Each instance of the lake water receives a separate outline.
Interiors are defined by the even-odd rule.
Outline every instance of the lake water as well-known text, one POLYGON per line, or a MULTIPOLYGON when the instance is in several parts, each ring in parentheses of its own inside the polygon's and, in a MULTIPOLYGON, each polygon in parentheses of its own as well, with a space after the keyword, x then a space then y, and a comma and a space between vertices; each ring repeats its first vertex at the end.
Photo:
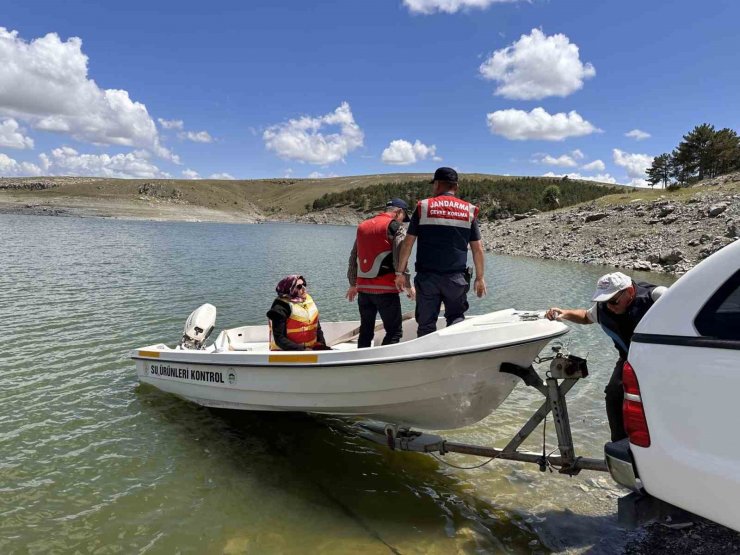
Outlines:
MULTIPOLYGON (((441 553, 545 553, 551 551, 612 553, 624 542, 625 533, 616 526, 616 498, 624 494, 606 474, 585 472, 573 478, 538 471, 534 465, 500 461, 472 470, 455 469, 427 455, 393 452, 344 434, 333 419, 294 415, 243 413, 207 410, 138 384, 129 350, 156 342, 178 343, 186 316, 206 301, 218 307, 217 329, 264 321, 278 279, 287 273, 303 273, 325 320, 358 319, 356 305, 344 300, 346 265, 354 234, 352 227, 267 224, 263 225, 140 222, 91 219, 0 215, 0 317, 3 345, 0 355, 0 553, 441 553)), ((596 279, 610 268, 487 255, 488 297, 471 300, 471 313, 510 308, 586 307, 596 279)), ((591 374, 567 396, 578 455, 599 457, 608 435, 602 392, 617 355, 598 326, 575 326, 566 338, 571 352, 588 357, 591 374)), ((541 401, 520 385, 496 414, 473 426, 445 434, 449 439, 502 447, 541 401)), ((460 467, 482 463, 474 457, 448 454, 444 459, 460 467)), ((666 285, 673 279, 662 275, 635 274, 639 278, 666 285)), ((541 430, 525 447, 541 451, 541 430)), ((552 425, 548 426, 548 452, 557 446, 552 425)))

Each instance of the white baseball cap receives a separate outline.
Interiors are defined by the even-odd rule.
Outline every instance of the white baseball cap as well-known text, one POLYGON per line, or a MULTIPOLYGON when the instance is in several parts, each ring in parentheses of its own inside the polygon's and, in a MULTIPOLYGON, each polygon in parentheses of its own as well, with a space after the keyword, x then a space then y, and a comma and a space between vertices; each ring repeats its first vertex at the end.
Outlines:
POLYGON ((596 289, 592 298, 592 301, 597 302, 602 302, 607 301, 619 292, 626 289, 632 285, 632 279, 628 276, 620 272, 614 272, 603 276, 598 280, 596 289))

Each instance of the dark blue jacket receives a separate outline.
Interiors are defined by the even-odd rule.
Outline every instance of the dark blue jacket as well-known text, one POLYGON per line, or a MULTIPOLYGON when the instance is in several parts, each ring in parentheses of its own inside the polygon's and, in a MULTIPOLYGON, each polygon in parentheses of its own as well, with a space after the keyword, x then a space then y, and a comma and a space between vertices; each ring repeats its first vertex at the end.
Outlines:
POLYGON ((633 283, 636 288, 636 296, 625 313, 620 315, 614 314, 608 310, 606 302, 597 303, 597 312, 598 322, 607 335, 613 340, 615 347, 620 352, 620 357, 626 359, 629 348, 634 331, 640 321, 655 302, 652 298, 652 292, 657 286, 645 282, 633 283))
POLYGON ((419 201, 407 233, 418 238, 415 272, 429 272, 445 274, 465 272, 467 264, 467 250, 470 241, 480 240, 480 233, 477 223, 478 207, 449 193, 419 201))

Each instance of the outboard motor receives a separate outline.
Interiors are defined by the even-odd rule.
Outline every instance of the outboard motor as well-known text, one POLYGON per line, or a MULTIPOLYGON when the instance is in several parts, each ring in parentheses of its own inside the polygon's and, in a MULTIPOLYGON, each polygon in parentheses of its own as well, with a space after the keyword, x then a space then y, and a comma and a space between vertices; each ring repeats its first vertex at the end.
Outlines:
POLYGON ((207 303, 202 305, 192 312, 186 321, 183 336, 180 346, 184 349, 191 349, 198 350, 202 349, 206 340, 212 332, 215 326, 216 316, 217 312, 216 307, 207 303))

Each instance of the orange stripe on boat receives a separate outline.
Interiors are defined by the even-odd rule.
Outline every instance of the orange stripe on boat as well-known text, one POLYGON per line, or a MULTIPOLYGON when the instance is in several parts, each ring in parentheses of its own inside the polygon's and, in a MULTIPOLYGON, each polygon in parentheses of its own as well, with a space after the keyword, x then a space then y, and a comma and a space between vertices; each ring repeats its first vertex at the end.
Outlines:
POLYGON ((155 351, 139 351, 138 354, 140 357, 159 358, 160 354, 159 352, 155 351))
POLYGON ((314 354, 308 355, 303 355, 292 354, 288 355, 268 355, 268 363, 314 363, 318 362, 318 355, 314 354))

